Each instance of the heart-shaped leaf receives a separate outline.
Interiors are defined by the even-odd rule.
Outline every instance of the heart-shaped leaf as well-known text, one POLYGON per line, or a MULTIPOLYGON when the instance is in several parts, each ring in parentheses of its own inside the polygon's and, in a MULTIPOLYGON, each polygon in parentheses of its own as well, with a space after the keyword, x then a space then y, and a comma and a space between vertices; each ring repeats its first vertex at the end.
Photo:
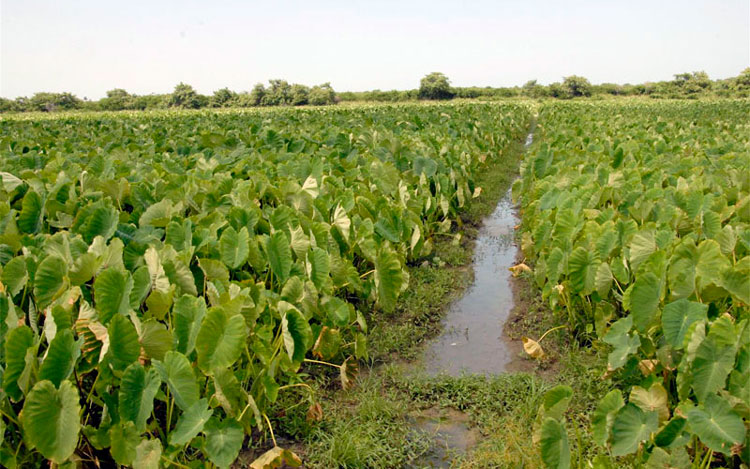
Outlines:
POLYGON ((23 410, 20 417, 25 439, 31 447, 35 448, 46 458, 60 464, 64 462, 71 457, 76 448, 80 429, 80 421, 79 417, 80 409, 78 391, 70 381, 63 381, 58 390, 51 381, 44 380, 38 382, 29 393, 25 400, 23 410))

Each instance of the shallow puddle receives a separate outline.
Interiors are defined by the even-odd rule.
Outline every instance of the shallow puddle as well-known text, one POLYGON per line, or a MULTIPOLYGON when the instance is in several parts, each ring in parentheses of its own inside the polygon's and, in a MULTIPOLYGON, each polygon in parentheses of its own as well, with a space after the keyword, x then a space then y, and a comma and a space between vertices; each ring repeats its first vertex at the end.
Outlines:
MULTIPOLYGON (((492 374, 505 372, 518 352, 518 347, 513 347, 504 335, 504 326, 514 306, 514 299, 509 268, 515 265, 518 249, 515 241, 514 230, 519 221, 516 216, 509 190, 499 202, 492 214, 484 219, 476 240, 473 262, 474 281, 463 297, 450 306, 443 324, 443 333, 428 346, 423 362, 425 371, 430 374, 447 374, 455 376, 465 373, 492 374)), ((409 467, 448 468, 455 457, 468 452, 477 440, 470 426, 466 414, 448 409, 438 413, 433 409, 414 417, 410 425, 414 430, 431 434, 433 443, 430 450, 409 467)), ((526 140, 526 148, 532 143, 533 134, 529 133, 526 140)))
POLYGON ((432 445, 429 451, 407 467, 411 469, 422 468, 443 468, 450 467, 451 462, 456 455, 464 454, 476 443, 476 433, 469 428, 467 415, 453 409, 428 409, 413 417, 410 425, 414 431, 425 433, 432 438, 432 445))
POLYGON ((514 357, 515 352, 511 350, 503 336, 503 327, 513 308, 513 295, 508 268, 514 265, 518 251, 514 237, 514 227, 518 222, 512 204, 509 190, 498 204, 493 213, 484 220, 477 237, 473 262, 474 280, 472 285, 461 298, 451 306, 444 321, 444 332, 429 346, 424 362, 427 373, 457 375, 461 372, 491 374, 505 371, 506 366, 514 357))

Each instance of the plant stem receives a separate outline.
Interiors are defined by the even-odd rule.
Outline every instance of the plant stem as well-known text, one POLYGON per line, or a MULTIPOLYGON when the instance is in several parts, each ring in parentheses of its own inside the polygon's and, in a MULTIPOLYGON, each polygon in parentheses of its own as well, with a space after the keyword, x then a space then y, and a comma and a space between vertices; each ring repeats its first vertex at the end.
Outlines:
POLYGON ((563 328, 567 328, 569 326, 565 325, 561 325, 556 327, 555 327, 547 331, 539 338, 537 342, 541 342, 549 333, 563 328))
POLYGON ((332 363, 310 359, 304 359, 303 361, 305 362, 326 365, 340 369, 341 369, 341 366, 332 363))
POLYGON ((277 447, 278 446, 276 442, 273 430, 269 419, 265 413, 262 414, 268 426, 271 436, 274 446, 275 447, 277 447))
POLYGON ((21 426, 19 421, 8 414, 4 411, 0 409, 0 415, 4 416, 5 417, 10 421, 20 428, 21 426))

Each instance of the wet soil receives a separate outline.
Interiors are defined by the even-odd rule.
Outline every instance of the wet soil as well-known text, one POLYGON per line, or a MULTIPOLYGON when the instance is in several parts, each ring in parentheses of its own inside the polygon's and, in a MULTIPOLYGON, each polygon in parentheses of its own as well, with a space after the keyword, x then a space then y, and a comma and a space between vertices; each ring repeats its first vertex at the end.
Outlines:
MULTIPOLYGON (((484 219, 477 235, 472 265, 474 276, 473 283, 459 300, 452 304, 443 322, 443 333, 428 346, 423 363, 428 374, 444 373, 455 376, 465 373, 491 374, 512 371, 521 371, 527 368, 526 360, 520 357, 521 349, 520 341, 510 339, 505 330, 505 326, 515 308, 515 301, 518 296, 515 283, 509 269, 519 261, 519 250, 515 237, 515 228, 519 221, 512 202, 511 191, 508 190, 491 215, 484 219)), ((526 140, 525 149, 531 145, 534 133, 529 133, 526 140)))
POLYGON ((457 455, 466 453, 476 442, 478 437, 477 432, 469 427, 468 416, 464 413, 451 408, 438 409, 433 407, 410 415, 410 424, 415 431, 425 433, 431 437, 433 444, 429 452, 422 456, 418 461, 406 467, 411 469, 422 468, 438 468, 449 467, 452 459, 457 455))
MULTIPOLYGON (((509 189, 491 215, 484 219, 477 235, 472 265, 474 276, 473 282, 462 297, 452 304, 443 322, 443 333, 429 345, 422 363, 427 374, 446 374, 458 376, 464 373, 489 374, 517 371, 531 371, 535 364, 522 357, 522 347, 519 338, 511 339, 505 327, 513 315, 517 319, 526 305, 526 298, 519 293, 523 287, 513 279, 509 268, 520 262, 520 252, 515 237, 515 227, 519 223, 509 189)), ((433 445, 428 453, 409 467, 447 468, 457 455, 466 454, 475 443, 477 435, 470 427, 467 414, 451 409, 438 410, 433 408, 413 417, 411 425, 415 430, 433 434, 433 445)), ((533 133, 529 133, 525 145, 527 149, 532 143, 533 133)))
POLYGON ((514 305, 509 268, 515 264, 518 250, 514 237, 514 226, 518 224, 509 190, 491 215, 484 220, 477 236, 473 263, 474 281, 462 297, 451 306, 443 323, 444 333, 432 342, 427 350, 424 362, 426 371, 431 374, 446 373, 454 376, 463 373, 479 373, 490 374, 504 372, 515 356, 504 337, 503 327, 514 305))

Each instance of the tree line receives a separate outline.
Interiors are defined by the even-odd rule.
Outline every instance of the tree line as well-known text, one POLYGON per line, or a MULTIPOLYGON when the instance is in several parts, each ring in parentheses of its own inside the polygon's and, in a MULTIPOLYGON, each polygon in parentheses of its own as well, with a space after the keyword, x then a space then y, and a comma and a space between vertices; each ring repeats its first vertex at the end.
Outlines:
POLYGON ((394 102, 422 99, 478 98, 493 99, 518 97, 567 99, 591 97, 616 96, 643 96, 655 98, 685 99, 711 97, 750 97, 750 68, 747 68, 736 77, 712 81, 704 71, 676 74, 673 80, 635 84, 616 84, 612 83, 592 84, 584 77, 574 75, 566 77, 561 81, 546 85, 539 84, 536 80, 530 80, 522 86, 508 87, 453 87, 445 75, 438 72, 432 73, 423 78, 418 89, 382 91, 378 90, 358 92, 342 92, 337 95, 341 101, 361 101, 394 102))
POLYGON ((107 91, 106 97, 96 101, 81 99, 71 93, 65 92, 60 93, 42 92, 34 94, 31 98, 21 97, 14 100, 0 98, 0 112, 20 112, 39 111, 43 112, 73 110, 101 110, 106 111, 163 109, 172 108, 191 109, 233 107, 327 105, 337 103, 337 95, 329 83, 309 87, 301 84, 290 84, 286 80, 272 79, 267 87, 260 82, 249 92, 236 92, 226 88, 219 89, 211 95, 200 94, 190 85, 183 83, 176 85, 172 93, 140 95, 130 93, 123 89, 118 88, 107 91))
POLYGON ((275 79, 269 80, 268 86, 261 83, 256 84, 250 92, 236 92, 226 88, 219 89, 211 95, 200 94, 190 85, 183 83, 176 85, 172 93, 137 95, 118 88, 108 91, 106 97, 96 101, 81 99, 71 93, 39 92, 30 98, 20 97, 14 100, 0 98, 0 112, 9 112, 83 110, 103 110, 107 111, 179 108, 186 109, 237 107, 328 105, 344 101, 397 102, 415 100, 446 100, 456 98, 502 99, 516 97, 565 99, 610 96, 643 96, 655 98, 692 99, 707 97, 750 97, 750 67, 733 78, 713 80, 704 71, 676 74, 673 80, 635 84, 616 84, 612 83, 592 84, 584 77, 574 75, 566 77, 561 81, 546 85, 539 84, 536 80, 530 80, 522 86, 508 87, 453 87, 445 74, 438 72, 430 73, 421 79, 419 88, 408 90, 345 92, 336 93, 329 83, 309 87, 301 84, 291 84, 285 80, 275 79))

